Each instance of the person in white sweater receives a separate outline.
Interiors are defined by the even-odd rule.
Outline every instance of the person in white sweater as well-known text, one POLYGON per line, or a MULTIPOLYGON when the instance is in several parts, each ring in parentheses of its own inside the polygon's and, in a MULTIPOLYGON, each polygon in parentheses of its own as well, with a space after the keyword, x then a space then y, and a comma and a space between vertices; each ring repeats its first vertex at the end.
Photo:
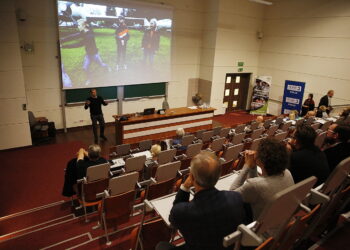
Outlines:
POLYGON ((285 146, 276 140, 274 139, 265 139, 260 144, 257 151, 251 151, 249 150, 245 151, 245 163, 237 178, 233 182, 230 189, 241 193, 244 202, 250 204, 252 211, 254 220, 258 219, 258 218, 265 206, 270 201, 274 194, 294 184, 293 178, 287 167, 289 157, 285 146), (261 176, 258 176, 257 165, 261 168, 262 172, 261 176))

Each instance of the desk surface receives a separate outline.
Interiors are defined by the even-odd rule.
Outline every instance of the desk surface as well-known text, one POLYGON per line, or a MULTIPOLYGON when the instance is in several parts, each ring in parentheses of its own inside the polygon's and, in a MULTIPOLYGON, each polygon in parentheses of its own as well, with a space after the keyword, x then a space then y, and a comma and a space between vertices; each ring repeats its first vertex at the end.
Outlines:
MULTIPOLYGON (((214 112, 216 110, 213 108, 203 108, 191 109, 187 107, 180 107, 182 108, 177 108, 169 109, 164 112, 166 113, 162 115, 160 114, 156 114, 141 116, 134 116, 130 117, 127 121, 119 121, 120 124, 125 125, 136 123, 140 123, 142 122, 155 120, 168 119, 185 116, 188 116, 197 114, 214 112)), ((117 120, 120 116, 114 115, 113 117, 117 120)))

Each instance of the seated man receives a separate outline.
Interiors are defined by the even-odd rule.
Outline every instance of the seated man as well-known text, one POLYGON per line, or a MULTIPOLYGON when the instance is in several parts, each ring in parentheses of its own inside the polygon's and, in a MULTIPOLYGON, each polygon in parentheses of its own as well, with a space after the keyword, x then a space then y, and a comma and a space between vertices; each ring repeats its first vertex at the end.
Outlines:
POLYGON ((274 194, 294 184, 294 182, 290 172, 286 169, 288 161, 287 151, 284 145, 274 139, 264 139, 259 145, 257 152, 249 150, 245 152, 245 164, 238 177, 234 181, 231 186, 231 189, 241 193, 243 201, 251 205, 253 215, 253 219, 257 219, 274 194), (262 170, 262 176, 258 177, 257 168, 257 164, 262 170))
POLYGON ((252 132, 251 125, 252 124, 255 123, 257 123, 258 124, 257 129, 264 127, 264 120, 263 116, 257 116, 255 120, 251 122, 252 123, 250 125, 246 126, 244 130, 244 131, 249 133, 252 132))
POLYGON ((100 146, 96 144, 93 144, 88 147, 88 151, 87 152, 84 148, 80 148, 77 154, 77 178, 80 179, 86 176, 86 172, 89 167, 100 164, 107 163, 107 160, 100 156, 101 150, 100 146))
POLYGON ((302 125, 297 127, 296 131, 294 133, 294 139, 290 143, 294 150, 291 154, 290 161, 290 167, 289 169, 294 179, 295 183, 299 182, 311 176, 317 176, 317 181, 316 185, 323 183, 329 175, 329 169, 326 156, 318 147, 314 145, 317 134, 313 128, 308 125, 302 125))
MULTIPOLYGON (((172 141, 172 145, 176 147, 176 145, 181 145, 183 136, 185 135, 185 130, 182 128, 178 128, 176 131, 176 136, 172 141)), ((186 146, 182 146, 177 149, 184 150, 186 149, 186 146)))
MULTIPOLYGON (((190 175, 182 185, 176 196, 173 206, 170 213, 169 220, 174 227, 178 229, 184 237, 186 244, 179 247, 175 247, 167 242, 162 242, 157 245, 157 250, 164 249, 178 249, 201 250, 218 250, 225 249, 223 246, 223 237, 235 231, 238 225, 245 222, 245 214, 242 199, 240 193, 229 191, 219 191, 214 187, 220 175, 220 168, 218 160, 216 156, 209 152, 202 152, 194 157, 191 163, 190 175), (193 200, 189 201, 190 195, 190 189, 193 185, 196 191, 193 200)), ((233 249, 231 247, 226 249, 233 249)))
POLYGON ((350 156, 350 126, 346 124, 343 122, 344 123, 336 124, 332 124, 329 128, 327 132, 327 137, 326 137, 328 144, 328 148, 324 150, 325 155, 326 155, 330 171, 333 171, 335 168, 341 161, 350 156))

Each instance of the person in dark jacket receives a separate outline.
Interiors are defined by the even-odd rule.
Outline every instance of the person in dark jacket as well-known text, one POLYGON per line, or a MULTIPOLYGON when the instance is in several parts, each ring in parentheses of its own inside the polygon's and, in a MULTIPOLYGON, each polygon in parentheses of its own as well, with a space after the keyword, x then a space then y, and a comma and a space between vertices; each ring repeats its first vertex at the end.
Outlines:
POLYGON ((144 35, 142 41, 142 47, 144 54, 144 63, 147 64, 153 65, 155 53, 158 51, 160 42, 160 36, 159 32, 157 28, 157 20, 155 19, 151 19, 150 23, 150 27, 148 28, 144 31, 144 35))
MULTIPOLYGON (((235 231, 238 225, 245 222, 245 213, 242 198, 239 193, 232 191, 219 191, 214 187, 221 173, 219 163, 217 158, 213 153, 207 152, 202 152, 194 157, 191 163, 190 175, 181 186, 177 194, 170 213, 169 220, 174 227, 179 229, 185 240, 186 244, 180 247, 176 247, 166 242, 159 243, 156 248, 157 250, 166 249, 210 250, 220 250, 225 249, 222 242, 224 237, 235 231), (190 189, 193 185, 195 192, 194 198, 190 201, 190 189)), ((233 249, 231 247, 226 249, 233 249)))
POLYGON ((323 183, 327 178, 329 174, 329 169, 326 156, 318 147, 314 145, 317 134, 311 126, 307 125, 299 125, 294 133, 294 138, 291 142, 294 149, 290 157, 290 167, 289 169, 293 177, 295 184, 311 176, 317 176, 317 181, 316 185, 323 183))
POLYGON ((334 90, 329 90, 327 93, 327 95, 323 96, 320 100, 318 107, 319 109, 321 106, 325 106, 327 110, 326 111, 329 116, 330 111, 332 110, 331 101, 334 94, 334 90))

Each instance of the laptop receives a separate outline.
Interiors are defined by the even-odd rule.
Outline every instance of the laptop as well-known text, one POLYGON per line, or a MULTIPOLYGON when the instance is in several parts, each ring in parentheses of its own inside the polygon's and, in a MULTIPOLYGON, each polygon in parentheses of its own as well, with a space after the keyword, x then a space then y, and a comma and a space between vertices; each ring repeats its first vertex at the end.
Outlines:
POLYGON ((151 115, 155 113, 155 108, 146 108, 148 109, 144 109, 143 114, 144 115, 151 115))

